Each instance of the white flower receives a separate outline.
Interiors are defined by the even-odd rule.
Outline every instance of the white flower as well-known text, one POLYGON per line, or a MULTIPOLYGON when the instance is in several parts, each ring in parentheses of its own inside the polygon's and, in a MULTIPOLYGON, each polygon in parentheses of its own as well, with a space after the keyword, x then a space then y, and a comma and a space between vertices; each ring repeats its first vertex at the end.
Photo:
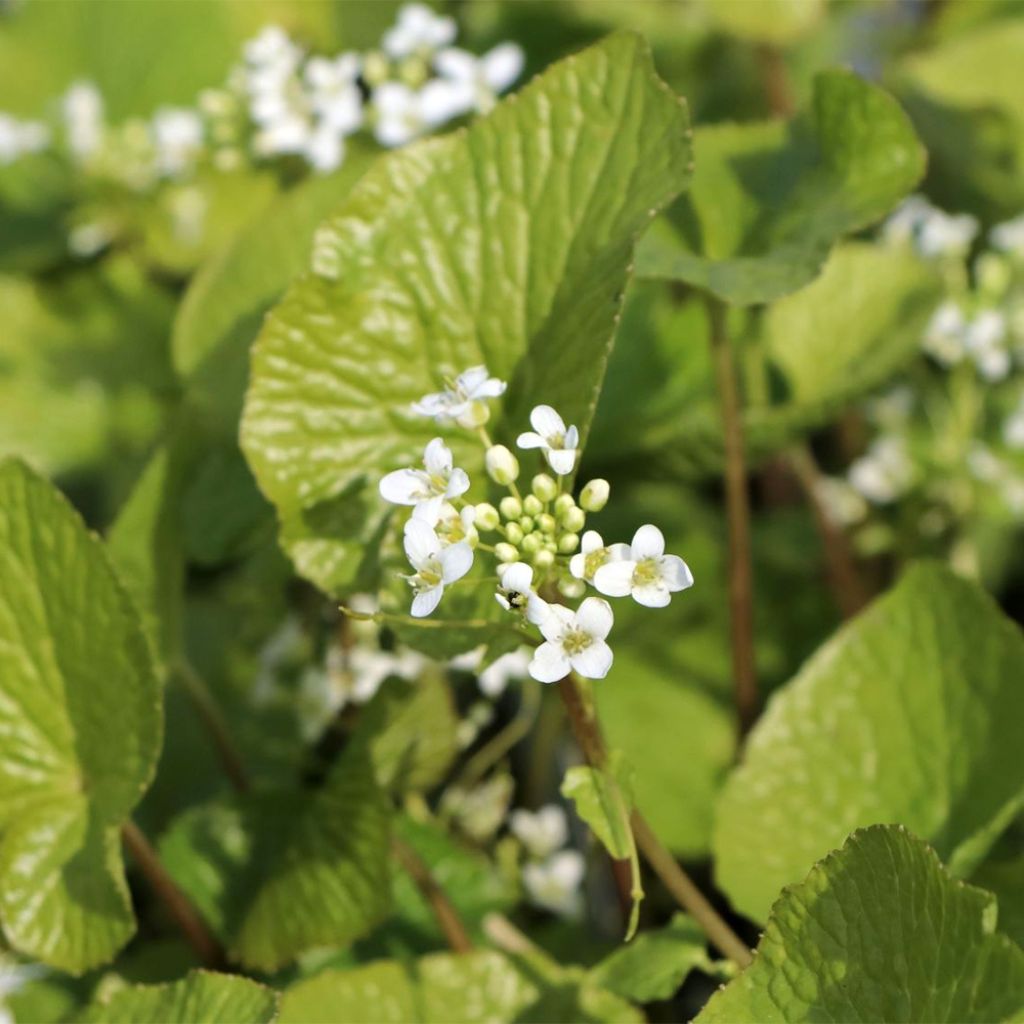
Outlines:
POLYGON ((1024 215, 1020 215, 1013 219, 994 226, 990 233, 991 244, 1000 251, 1019 256, 1024 255, 1024 215))
POLYGON ((815 494, 825 513, 832 522, 844 526, 851 526, 862 521, 867 514, 868 506, 863 496, 844 478, 821 476, 814 484, 815 494))
POLYGON ((543 862, 534 862, 524 866, 522 874, 523 884, 531 901, 536 905, 560 915, 572 918, 579 915, 582 904, 579 888, 584 874, 584 859, 577 850, 562 850, 543 862))
MULTIPOLYGON (((412 411, 420 415, 431 417, 441 426, 462 420, 471 414, 473 403, 501 396, 507 388, 507 383, 490 376, 485 366, 473 366, 457 376, 451 386, 440 392, 427 395, 413 404, 412 411)), ((474 422, 466 422, 459 425, 476 426, 474 422)))
POLYGON ((481 692, 489 698, 496 698, 504 691, 511 680, 525 678, 528 674, 528 667, 532 654, 528 648, 523 647, 502 655, 477 674, 478 685, 481 692))
POLYGON ((203 145, 204 132, 202 119, 198 113, 192 110, 179 108, 161 108, 154 116, 152 125, 157 167, 162 175, 170 177, 179 176, 191 168, 203 145))
POLYGON ((549 606, 533 591, 533 570, 527 563, 515 562, 500 568, 500 585, 495 597, 499 604, 506 610, 522 611, 530 622, 538 625, 548 612, 549 606))
POLYGON ((613 561, 620 561, 630 556, 630 548, 628 544, 620 543, 605 546, 601 535, 592 529, 583 534, 580 551, 572 557, 569 564, 572 575, 578 579, 592 581, 597 570, 606 563, 613 561))
POLYGON ((424 470, 404 469, 393 471, 381 479, 379 486, 380 493, 386 501, 399 505, 424 506, 419 518, 429 522, 433 515, 435 524, 445 500, 457 497, 466 492, 470 485, 468 477, 464 470, 453 466, 452 454, 441 438, 433 438, 424 450, 424 470))
POLYGON ((412 518, 406 524, 404 534, 405 550, 411 564, 417 570, 415 574, 405 577, 416 592, 410 612, 415 617, 425 617, 435 609, 440 601, 445 587, 466 575, 473 563, 473 551, 468 543, 462 542, 444 547, 434 530, 420 519, 412 518))
POLYGON ((0 112, 0 166, 12 163, 23 155, 40 152, 46 148, 50 141, 50 132, 46 125, 40 122, 24 121, 4 113, 0 112))
POLYGON ((612 666, 613 654, 605 640, 613 624, 613 613, 607 602, 599 598, 586 598, 575 613, 561 605, 548 605, 546 613, 538 624, 546 642, 536 649, 529 667, 530 675, 541 682, 555 682, 566 676, 572 668, 582 677, 598 679, 605 677, 612 666))
POLYGON ((648 607, 664 607, 670 603, 671 594, 693 586, 693 576, 685 562, 677 556, 664 554, 665 544, 662 532, 650 523, 637 530, 632 540, 629 557, 601 565, 594 574, 594 586, 603 594, 617 597, 631 595, 635 601, 648 607))
POLYGON ((976 365, 979 373, 986 381, 996 381, 1004 379, 1011 370, 1011 356, 1006 346, 1007 332, 1006 318, 998 310, 988 309, 981 312, 971 320, 967 327, 965 335, 965 347, 976 365))
POLYGON ((1024 402, 1021 402, 1006 420, 1003 427, 1003 439, 1007 446, 1013 449, 1024 449, 1024 402))
POLYGON ((278 26, 271 25, 264 28, 259 35, 245 43, 243 51, 244 57, 249 65, 259 68, 273 68, 283 73, 289 72, 297 66, 302 56, 302 50, 293 42, 285 31, 278 26))
POLYGON ((531 856, 540 860, 548 857, 567 843, 569 836, 568 821, 564 810, 556 804, 549 804, 534 812, 522 809, 518 809, 512 812, 509 819, 510 830, 523 845, 531 856))
POLYGON ((896 437, 882 437, 875 440, 864 455, 853 462, 848 473, 848 478, 853 487, 868 500, 877 504, 885 504, 894 501, 908 489, 913 481, 914 468, 903 439, 896 437))
POLYGON ((73 84, 64 95, 62 107, 68 147, 74 160, 83 161, 94 154, 102 142, 104 129, 104 108, 102 96, 95 84, 87 81, 81 81, 73 84))
POLYGON ((523 51, 517 44, 509 42, 497 46, 479 58, 463 49, 450 47, 439 52, 434 59, 434 67, 446 80, 456 87, 457 94, 461 99, 464 113, 474 109, 485 113, 493 104, 495 97, 511 86, 522 72, 524 61, 523 51))
POLYGON ((926 328, 922 341, 922 348, 943 366, 951 366, 960 362, 966 354, 965 335, 967 324, 965 316, 957 303, 950 300, 942 303, 936 310, 926 328))
POLYGON ((561 417, 551 406, 539 405, 531 412, 530 421, 535 431, 520 434, 516 444, 523 449, 541 448, 551 469, 558 475, 567 475, 572 473, 575 465, 579 435, 576 426, 566 427, 561 417))
POLYGON ((976 218, 967 214, 952 215, 934 208, 920 225, 917 234, 917 247, 920 253, 926 257, 961 256, 970 246, 978 232, 979 224, 976 218))
POLYGON ((973 442, 967 453, 967 466, 973 476, 980 481, 987 483, 994 483, 1003 477, 1005 473, 1004 466, 997 456, 983 442, 973 442))
POLYGON ((444 502, 438 509, 430 504, 421 504, 414 509, 413 517, 422 520, 435 529, 442 544, 446 546, 464 541, 475 547, 479 537, 474 525, 476 514, 476 506, 466 506, 460 512, 450 502, 444 502))
POLYGON ((361 127, 363 119, 363 102, 357 81, 360 69, 360 58, 355 53, 343 53, 332 60, 320 57, 309 59, 303 72, 309 89, 308 97, 311 108, 323 125, 334 129, 343 135, 350 135, 361 127))
POLYGON ((414 54, 427 55, 438 49, 450 45, 458 32, 454 18, 437 15, 423 3, 411 3, 405 5, 399 10, 396 24, 384 34, 381 47, 392 59, 400 59, 414 54))

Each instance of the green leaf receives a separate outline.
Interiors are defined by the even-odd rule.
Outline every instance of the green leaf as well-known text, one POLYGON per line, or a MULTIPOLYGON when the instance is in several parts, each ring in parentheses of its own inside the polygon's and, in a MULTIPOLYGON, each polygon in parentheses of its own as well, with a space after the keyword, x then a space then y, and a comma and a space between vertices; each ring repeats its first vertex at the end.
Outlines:
POLYGON ((999 910, 999 928, 1019 945, 1024 945, 1024 853, 1010 859, 993 858, 984 862, 970 878, 971 883, 994 894, 998 900, 999 910))
POLYGON ((195 1024, 272 1024, 277 1018, 278 996, 272 989, 245 978, 196 969, 177 982, 165 984, 129 986, 116 991, 107 1001, 89 1007, 81 1019, 89 1024, 166 1024, 170 1022, 187 1022, 195 1024))
POLYGON ((580 765, 567 770, 561 786, 561 794, 574 802, 577 814, 591 829, 613 858, 622 860, 634 856, 635 847, 628 818, 633 808, 632 770, 618 751, 611 753, 606 769, 598 769, 580 765))
POLYGON ((896 587, 828 641, 774 698, 751 734, 742 763, 732 773, 720 799, 713 838, 717 880, 738 910, 761 921, 780 887, 800 879, 811 865, 857 827, 898 820, 933 844, 957 875, 969 874, 1024 801, 1024 766, 1019 755, 1019 727, 1024 715, 1024 692, 1019 685, 1019 667, 1024 661, 1024 637, 980 588, 937 565, 924 564, 909 570, 896 587))
POLYGON ((151 780, 161 744, 161 692, 143 628, 102 547, 60 493, 18 461, 0 463, 0 782, 0 921, 6 941, 17 951, 74 974, 110 960, 134 932, 135 924, 120 851, 120 829, 151 780))
POLYGON ((697 1019, 698 1024, 759 1022, 864 1021, 987 1022, 1021 1019, 1024 1008, 1024 951, 995 931, 997 907, 991 895, 957 882, 947 874, 933 850, 898 826, 877 826, 854 833, 842 848, 817 864, 803 882, 784 891, 775 905, 752 965, 711 999, 697 1019))
POLYGON ((634 1022, 642 1019, 629 1005, 591 983, 580 968, 562 968, 543 957, 519 960, 491 951, 479 951, 462 955, 436 954, 423 957, 408 968, 392 961, 382 961, 348 971, 328 970, 290 987, 282 997, 280 1024, 347 1024, 352 1021, 370 1019, 388 1024, 440 1024, 522 1020, 527 1021, 553 1020, 634 1022))
POLYGON ((594 983, 632 1002, 643 1003, 672 998, 691 971, 697 969, 710 973, 716 970, 706 951, 707 939, 698 925, 686 915, 679 913, 663 928, 642 933, 627 945, 623 945, 591 969, 589 976, 594 983))
MULTIPOLYGON (((300 571, 328 590, 341 590, 357 571, 364 544, 382 521, 375 485, 383 473, 418 456, 437 428, 409 413, 409 403, 441 386, 443 375, 480 363, 511 383, 504 407, 510 424, 498 433, 518 431, 531 405, 550 401, 586 435, 610 349, 635 240, 654 213, 686 185, 689 159, 686 110, 656 77, 646 45, 635 35, 619 34, 553 67, 466 131, 404 149, 378 162, 353 191, 346 204, 317 234, 311 270, 295 283, 269 317, 253 352, 252 376, 242 424, 242 446, 262 490, 278 508, 288 545, 317 545, 317 557, 298 560, 300 571), (341 497, 364 508, 354 525, 333 506, 341 497)), ((457 457, 472 473, 483 461, 479 447, 453 437, 457 457)))
POLYGON ((697 130, 695 138, 696 169, 690 193, 674 210, 676 224, 663 218, 647 236, 637 251, 637 275, 682 281, 705 290, 727 302, 739 305, 763 303, 804 286, 818 274, 833 244, 844 235, 873 223, 885 214, 922 178, 925 156, 905 113, 886 92, 845 71, 826 71, 815 77, 812 111, 789 127, 780 122, 716 125, 697 130))
POLYGON ((322 946, 344 946, 365 933, 385 915, 389 905, 389 803, 375 783, 372 767, 363 752, 353 749, 337 762, 324 786, 317 791, 265 793, 204 806, 185 813, 164 837, 160 851, 170 872, 228 946, 229 955, 247 968, 271 971, 291 961, 300 953, 322 946))

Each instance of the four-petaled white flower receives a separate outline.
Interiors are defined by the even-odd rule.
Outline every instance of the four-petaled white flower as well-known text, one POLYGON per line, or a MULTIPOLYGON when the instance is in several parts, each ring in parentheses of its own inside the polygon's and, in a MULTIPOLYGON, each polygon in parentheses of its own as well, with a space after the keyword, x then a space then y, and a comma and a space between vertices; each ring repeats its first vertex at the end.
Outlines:
POLYGON ((414 54, 427 55, 440 48, 450 45, 454 40, 458 29, 453 18, 436 14, 424 3, 408 3, 399 10, 396 24, 383 36, 382 47, 391 59, 400 59, 414 54))
POLYGON ((530 622, 537 624, 548 614, 549 606, 533 591, 533 570, 527 563, 515 562, 503 567, 500 572, 500 585, 495 597, 499 604, 506 610, 522 611, 530 622))
POLYGON ((630 546, 621 542, 605 546, 601 535, 592 529, 583 534, 580 551, 571 558, 569 565, 570 571, 575 578, 592 582, 596 571, 606 563, 623 560, 630 557, 630 546))
POLYGON ((416 573, 405 577, 415 591, 410 613, 415 617, 425 617, 435 609, 440 601, 445 587, 466 575, 473 563, 473 550, 466 541, 444 546, 431 526, 419 519, 411 518, 406 524, 404 534, 404 545, 406 554, 416 573))
POLYGON ((514 810, 509 818, 509 826, 512 833, 523 845, 531 856, 538 859, 546 858, 565 845, 569 838, 568 821, 564 810, 556 804, 549 804, 534 812, 522 809, 514 810))
POLYGON ((612 610, 606 601, 592 597, 584 600, 576 612, 559 605, 550 605, 538 624, 545 640, 536 650, 529 667, 530 675, 541 682, 555 682, 566 676, 572 668, 582 677, 598 679, 605 677, 612 665, 613 654, 605 640, 613 624, 612 610))
POLYGON ((562 418, 551 406, 539 405, 534 408, 530 415, 530 421, 535 431, 521 433, 517 439, 517 445, 524 449, 541 449, 551 469, 558 475, 569 475, 574 469, 579 441, 578 429, 573 425, 567 428, 562 418))
POLYGON ((434 68, 456 88, 461 108, 460 113, 467 113, 472 110, 487 112, 493 104, 496 96, 512 85, 522 72, 524 61, 522 48, 513 43, 505 43, 497 46, 479 58, 465 50, 455 47, 446 48, 437 54, 434 60, 434 68))
MULTIPOLYGON (((414 413, 433 418, 440 426, 458 422, 471 414, 473 403, 500 396, 506 391, 507 383, 490 376, 485 366, 473 366, 457 376, 450 387, 440 392, 427 395, 412 405, 414 413)), ((473 422, 459 424, 470 427, 477 425, 473 422)))
POLYGON ((580 913, 582 903, 579 889, 584 873, 584 859, 577 850, 561 850, 545 861, 529 863, 523 867, 522 878, 524 886, 531 901, 538 906, 564 916, 575 917, 580 913))
POLYGON ((446 500, 460 496, 469 489, 469 478, 463 469, 453 466, 452 454, 441 438, 433 438, 424 450, 424 469, 404 469, 393 471, 381 479, 379 486, 380 494, 385 500, 394 504, 415 506, 422 511, 419 517, 429 523, 432 517, 435 524, 446 500))
POLYGON ((420 519, 435 529, 441 543, 445 546, 463 541, 475 546, 478 540, 478 534, 474 525, 476 514, 476 506, 469 505, 458 511, 450 502, 444 502, 438 509, 429 503, 420 504, 413 512, 413 518, 420 519))
POLYGON ((594 585, 602 593, 615 597, 631 595, 635 601, 649 607, 664 607, 670 603, 672 593, 686 589, 693 584, 693 576, 685 562, 677 556, 664 554, 665 544, 663 535, 657 527, 647 524, 637 530, 631 543, 629 556, 619 561, 608 562, 597 569, 594 575, 594 585))

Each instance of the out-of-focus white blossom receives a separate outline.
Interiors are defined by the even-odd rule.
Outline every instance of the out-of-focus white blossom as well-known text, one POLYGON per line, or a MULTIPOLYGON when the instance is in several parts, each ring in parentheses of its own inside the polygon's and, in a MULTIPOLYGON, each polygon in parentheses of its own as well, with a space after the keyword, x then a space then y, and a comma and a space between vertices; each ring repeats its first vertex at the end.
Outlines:
POLYGON ((888 219, 882 229, 883 237, 891 243, 911 243, 924 257, 933 258, 962 256, 970 247, 978 232, 979 226, 977 219, 967 214, 949 214, 931 205, 924 197, 915 195, 908 198, 888 219))
POLYGON ((949 367, 962 361, 966 353, 966 343, 965 338, 967 322, 962 310, 956 302, 948 299, 937 308, 925 330, 922 342, 923 349, 943 366, 949 367))
POLYGON ((967 326, 964 337, 965 348, 976 366, 980 375, 986 380, 992 382, 1002 380, 1009 374, 1012 364, 1011 357, 1007 344, 1007 327, 1006 320, 1002 313, 993 309, 985 309, 971 319, 967 326))
POLYGON ((547 860, 525 864, 522 873, 523 885, 531 902, 542 908, 571 919, 579 916, 582 908, 582 898, 580 887, 584 873, 584 859, 577 850, 566 849, 554 854, 547 860))
POLYGON ((992 246, 1001 251, 1016 256, 1024 256, 1024 213, 1013 219, 999 224, 993 227, 989 235, 992 246))
POLYGON ((84 161, 94 155, 102 143, 104 135, 104 107, 101 94, 93 82, 80 81, 73 84, 64 95, 62 108, 67 145, 72 158, 79 162, 84 161))
POLYGON ((882 436, 875 440, 864 455, 854 461, 849 469, 848 478, 852 486, 869 501, 876 504, 887 504, 897 499, 908 490, 914 480, 914 467, 904 440, 900 437, 882 436))
POLYGON ((460 48, 450 47, 439 52, 434 59, 434 67, 443 78, 453 86, 453 107, 460 114, 475 110, 486 113, 494 103, 496 97, 512 85, 522 73, 525 60, 522 48, 512 42, 498 45, 480 58, 460 48))
POLYGON ((453 18, 436 14, 424 3, 408 3, 399 10, 396 24, 386 32, 382 40, 382 50, 393 59, 399 59, 415 55, 427 58, 437 50, 450 45, 456 39, 457 27, 453 18))
POLYGON ((0 167, 12 163, 23 156, 44 151, 51 142, 51 132, 45 124, 35 121, 19 119, 7 114, 0 112, 0 167))
POLYGON ((534 812, 523 809, 514 810, 509 818, 510 831, 522 844, 531 857, 543 860, 558 850, 567 843, 569 836, 568 820, 564 810, 556 804, 549 804, 534 812))

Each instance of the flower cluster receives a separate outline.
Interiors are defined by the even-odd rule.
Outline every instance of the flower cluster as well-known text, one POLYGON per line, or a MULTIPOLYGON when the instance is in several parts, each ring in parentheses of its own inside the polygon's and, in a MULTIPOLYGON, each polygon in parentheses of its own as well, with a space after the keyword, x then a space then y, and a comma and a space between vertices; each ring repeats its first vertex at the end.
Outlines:
POLYGON ((522 870, 522 881, 528 897, 536 906, 562 916, 573 918, 578 916, 582 907, 581 886, 585 866, 583 857, 579 851, 567 847, 569 836, 568 822, 564 811, 556 805, 550 804, 535 812, 519 809, 512 812, 509 818, 509 828, 528 856, 522 870))
POLYGON ((468 501, 471 481, 441 437, 433 438, 424 450, 422 467, 397 469, 383 477, 378 487, 384 500, 413 510, 404 525, 404 547, 413 572, 404 575, 414 593, 410 613, 418 619, 435 611, 447 587, 457 585, 472 569, 477 552, 486 552, 496 561, 496 600, 505 612, 518 618, 522 628, 540 635, 527 671, 536 680, 553 683, 573 671, 587 678, 604 678, 614 659, 607 641, 614 619, 610 604, 601 597, 585 596, 589 585, 606 597, 628 597, 647 607, 665 607, 674 593, 693 585, 693 575, 680 557, 665 553, 664 536, 650 523, 637 530, 630 544, 605 544, 598 532, 584 529, 588 513, 602 510, 609 498, 609 483, 599 479, 586 483, 577 500, 564 484, 575 470, 579 455, 579 432, 548 405, 537 405, 530 414, 531 431, 520 433, 516 443, 521 452, 539 451, 549 471, 533 475, 528 492, 519 488, 520 460, 507 446, 493 443, 485 430, 490 414, 488 400, 502 396, 507 386, 482 367, 473 367, 447 382, 443 391, 425 396, 412 406, 413 413, 472 431, 483 446, 485 472, 492 482, 508 492, 495 503, 468 501), (574 609, 566 602, 582 599, 574 609))

